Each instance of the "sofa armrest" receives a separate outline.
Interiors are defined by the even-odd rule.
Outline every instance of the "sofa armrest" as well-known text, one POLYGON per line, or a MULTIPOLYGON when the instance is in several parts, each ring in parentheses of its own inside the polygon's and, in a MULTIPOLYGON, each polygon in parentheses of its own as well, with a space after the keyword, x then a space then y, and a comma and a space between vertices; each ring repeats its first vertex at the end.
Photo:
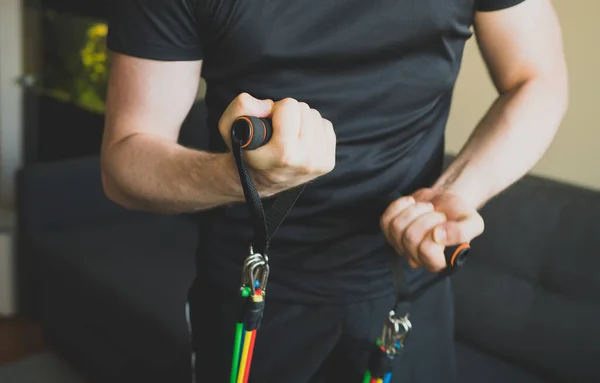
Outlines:
POLYGON ((149 214, 131 211, 121 207, 109 200, 105 195, 102 187, 100 161, 99 157, 94 156, 47 163, 40 163, 26 166, 17 173, 17 214, 19 230, 30 235, 38 233, 83 225, 93 225, 140 218, 149 214))

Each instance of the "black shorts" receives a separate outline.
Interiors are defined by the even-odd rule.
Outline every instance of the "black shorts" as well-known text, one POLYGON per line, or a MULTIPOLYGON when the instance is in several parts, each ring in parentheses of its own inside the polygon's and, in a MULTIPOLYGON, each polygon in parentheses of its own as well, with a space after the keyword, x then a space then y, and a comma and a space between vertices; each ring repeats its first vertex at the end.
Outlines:
MULTIPOLYGON (((344 305, 327 305, 311 306, 269 301, 267 296, 265 311, 261 327, 257 334, 249 383, 362 383, 370 350, 381 332, 383 323, 394 301, 393 293, 388 296, 369 301, 344 305)), ((405 344, 405 351, 394 367, 392 383, 454 383, 456 379, 453 324, 454 315, 450 281, 446 279, 430 289, 410 306, 410 318, 413 328, 405 344)), ((196 286, 190 296, 190 318, 195 357, 195 377, 197 383, 229 383, 234 340, 235 324, 239 301, 237 297, 223 291, 215 286, 196 286)))

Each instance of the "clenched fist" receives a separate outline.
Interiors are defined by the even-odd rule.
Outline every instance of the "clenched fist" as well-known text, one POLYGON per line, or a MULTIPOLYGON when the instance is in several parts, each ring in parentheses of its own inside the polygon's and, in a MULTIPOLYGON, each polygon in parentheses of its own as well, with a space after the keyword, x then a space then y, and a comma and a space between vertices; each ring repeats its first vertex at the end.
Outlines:
POLYGON ((382 230, 388 242, 400 255, 405 257, 412 267, 425 267, 431 272, 438 272, 447 267, 443 248, 469 242, 484 231, 484 221, 477 211, 471 207, 459 196, 451 193, 429 189, 422 189, 412 195, 400 198, 391 203, 382 216, 380 222, 382 230))
POLYGON ((246 163, 251 170, 259 191, 264 195, 270 195, 303 184, 332 171, 335 165, 336 143, 336 136, 331 122, 323 118, 320 113, 305 103, 289 98, 274 102, 270 100, 259 100, 246 93, 242 93, 234 99, 225 111, 219 122, 219 131, 230 149, 231 145, 230 137, 232 124, 240 116, 249 115, 261 118, 271 118, 273 129, 272 137, 267 144, 257 149, 245 152, 244 156, 246 163))

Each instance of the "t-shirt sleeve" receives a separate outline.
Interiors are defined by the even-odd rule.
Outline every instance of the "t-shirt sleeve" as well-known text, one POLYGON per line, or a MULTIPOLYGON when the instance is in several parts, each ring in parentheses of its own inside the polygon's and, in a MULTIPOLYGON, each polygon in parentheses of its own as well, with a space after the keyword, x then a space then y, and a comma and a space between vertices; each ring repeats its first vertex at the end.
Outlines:
POLYGON ((202 44, 197 23, 196 0, 110 0, 111 8, 108 21, 109 28, 107 39, 107 48, 113 51, 132 56, 149 59, 165 61, 186 61, 201 60, 203 56, 202 44))
POLYGON ((476 7, 477 11, 486 12, 491 11, 495 11, 500 10, 514 6, 521 3, 526 0, 476 0, 476 7))

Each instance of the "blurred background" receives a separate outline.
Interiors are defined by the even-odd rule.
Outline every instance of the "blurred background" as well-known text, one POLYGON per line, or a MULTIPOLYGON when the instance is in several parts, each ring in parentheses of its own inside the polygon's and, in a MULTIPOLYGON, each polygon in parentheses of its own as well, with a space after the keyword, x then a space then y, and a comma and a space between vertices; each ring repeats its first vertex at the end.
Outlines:
MULTIPOLYGON (((192 274, 195 239, 193 222, 185 217, 160 217, 124 211, 104 199, 100 186, 98 161, 108 69, 105 41, 107 32, 105 0, 86 1, 48 0, 0 0, 0 383, 38 382, 189 382, 189 340, 181 310, 192 274)), ((600 382, 600 373, 594 357, 600 355, 600 330, 595 323, 600 311, 600 278, 597 274, 600 230, 600 124, 598 117, 600 79, 598 41, 600 37, 600 0, 553 0, 563 28, 571 88, 569 110, 552 146, 530 174, 483 210, 487 225, 485 235, 477 242, 482 255, 455 277, 457 308, 457 343, 462 382, 600 382)), ((474 39, 468 41, 447 132, 448 159, 458 151, 496 96, 474 39)), ((201 82, 197 102, 181 130, 180 143, 192 147, 202 147, 205 112, 201 82)))

